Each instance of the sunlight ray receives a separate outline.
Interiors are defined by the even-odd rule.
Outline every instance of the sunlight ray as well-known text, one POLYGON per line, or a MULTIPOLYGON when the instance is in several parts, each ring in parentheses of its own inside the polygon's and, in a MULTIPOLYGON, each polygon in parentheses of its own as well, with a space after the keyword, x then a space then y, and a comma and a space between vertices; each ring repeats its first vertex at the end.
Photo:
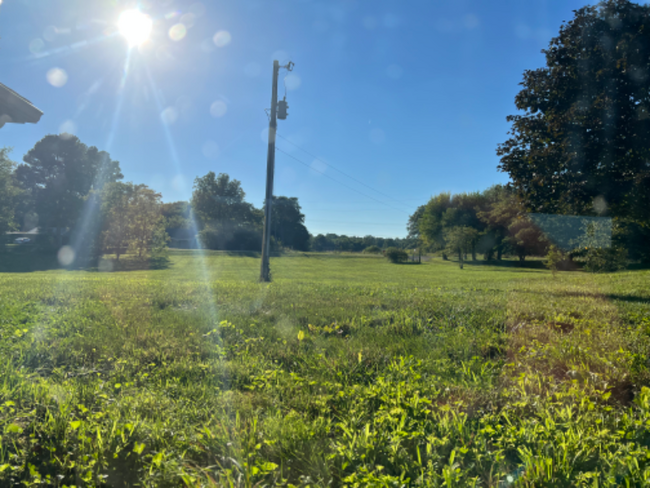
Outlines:
MULTIPOLYGON (((209 302, 210 312, 215 330, 219 322, 219 312, 212 284, 216 277, 211 274, 205 250, 199 245, 196 251, 198 256, 198 269, 194 269, 194 274, 198 279, 203 281, 206 291, 210 295, 209 302)), ((181 172, 181 166, 174 141, 168 125, 161 120, 162 128, 172 161, 178 174, 181 172)), ((146 73, 150 88, 153 93, 158 113, 162 113, 163 109, 163 104, 160 97, 160 93, 151 74, 149 67, 144 63, 146 73)), ((194 212, 191 212, 190 218, 193 234, 197 236, 199 231, 194 212)), ((228 388, 227 378, 224 378, 224 387, 228 388)))
MULTIPOLYGON (((83 207, 79 223, 74 230, 74 234, 71 242, 73 250, 76 256, 81 252, 82 248, 87 247, 89 238, 92 239, 92 234, 98 230, 91 227, 96 220, 94 218, 99 210, 99 205, 96 198, 89 198, 85 203, 83 207)), ((114 140, 117 129, 119 118, 121 114, 124 96, 124 89, 126 85, 131 59, 132 50, 128 48, 121 78, 119 83, 117 95, 117 102, 106 144, 106 151, 109 152, 114 140)), ((96 187, 98 182, 105 179, 107 166, 103 165, 96 177, 94 184, 96 187)), ((90 93, 97 84, 97 82, 86 92, 90 93)))
POLYGON ((111 125, 111 129, 108 135, 106 146, 106 150, 109 151, 113 143, 117 128, 119 117, 120 117, 124 98, 124 90, 126 83, 131 62, 132 50, 128 49, 120 82, 118 89, 118 97, 116 106, 111 125))
POLYGON ((99 36, 93 39, 80 41, 67 45, 32 54, 22 59, 32 62, 29 64, 34 64, 39 61, 56 55, 65 56, 73 54, 77 54, 80 50, 110 39, 116 37, 119 33, 111 33, 111 34, 99 36))

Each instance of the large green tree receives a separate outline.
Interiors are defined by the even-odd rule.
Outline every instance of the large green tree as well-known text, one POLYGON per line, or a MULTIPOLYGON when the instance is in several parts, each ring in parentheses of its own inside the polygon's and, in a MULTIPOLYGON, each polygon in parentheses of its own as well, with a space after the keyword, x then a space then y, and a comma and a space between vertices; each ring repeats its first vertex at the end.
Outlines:
POLYGON ((420 220, 424 214, 426 205, 420 205, 412 215, 410 215, 407 224, 407 238, 415 240, 419 240, 421 236, 420 233, 420 220))
POLYGON ((509 187, 495 185, 482 192, 454 194, 442 193, 433 197, 411 217, 410 222, 417 222, 420 238, 424 245, 433 250, 446 249, 452 252, 472 253, 472 260, 477 260, 477 253, 483 253, 486 260, 491 260, 495 255, 499 260, 504 252, 511 252, 523 260, 526 256, 543 254, 547 242, 541 231, 527 215, 526 210, 518 197, 509 187))
POLYGON ((309 250, 310 242, 310 236, 304 224, 305 215, 301 213, 301 208, 296 197, 274 196, 272 205, 271 234, 274 239, 283 246, 296 250, 305 251, 309 250))
POLYGON ((129 241, 129 203, 134 189, 134 185, 130 183, 118 182, 106 185, 100 195, 101 203, 101 214, 104 222, 101 238, 101 251, 106 253, 115 254, 117 261, 127 249, 129 241))
POLYGON ((40 140, 23 158, 24 162, 16 168, 16 177, 23 189, 29 193, 39 220, 39 226, 43 229, 56 229, 60 242, 61 230, 75 226, 90 190, 101 190, 106 183, 118 181, 123 177, 118 162, 112 160, 107 152, 98 150, 95 146, 88 147, 77 138, 66 134, 65 136, 49 135, 40 140))
POLYGON ((444 229, 445 231, 444 216, 447 210, 452 207, 451 198, 451 193, 441 193, 431 198, 424 208, 419 217, 412 217, 414 221, 417 218, 420 237, 424 240, 425 245, 429 248, 435 250, 445 248, 444 229))
POLYGON ((262 211, 245 201, 245 193, 238 180, 230 179, 229 175, 221 173, 217 176, 214 172, 210 172, 204 176, 195 179, 191 205, 192 210, 197 218, 202 229, 198 236, 203 246, 211 249, 247 251, 261 249, 261 226, 263 218, 262 211))
POLYGON ((513 186, 529 210, 537 212, 575 214, 606 214, 623 219, 647 222, 650 205, 650 54, 650 7, 623 0, 609 0, 575 11, 575 17, 561 27, 558 35, 543 52, 546 56, 546 66, 525 72, 521 90, 515 99, 516 107, 524 113, 507 117, 512 124, 509 139, 498 147, 497 153, 501 157, 500 168, 511 176, 513 186))
MULTIPOLYGON (((476 237, 483 232, 486 226, 484 222, 478 218, 478 212, 485 204, 485 198, 483 194, 476 192, 457 194, 443 193, 432 197, 422 210, 418 209, 411 217, 409 222, 417 220, 420 237, 426 247, 433 249, 442 249, 447 247, 446 235, 453 227, 474 228, 476 237)), ((472 258, 476 260, 476 253, 479 240, 474 238, 471 248, 472 258)))
POLYGON ((101 194, 101 211, 104 221, 101 239, 103 252, 115 254, 117 261, 125 251, 129 251, 140 259, 164 249, 168 238, 165 231, 165 220, 162 214, 161 194, 142 184, 115 182, 105 186, 101 194))
POLYGON ((183 201, 176 201, 178 202, 163 203, 161 207, 162 214, 165 219, 165 224, 168 231, 174 229, 190 229, 193 225, 191 217, 191 213, 192 211, 189 202, 183 201))
POLYGON ((445 239, 446 247, 449 251, 458 255, 458 261, 461 268, 463 267, 464 255, 472 251, 475 247, 479 237, 478 231, 474 228, 467 226, 453 226, 445 229, 445 239))
POLYGON ((141 259, 150 254, 158 253, 164 249, 168 240, 165 228, 161 202, 162 195, 142 184, 132 186, 131 196, 128 207, 129 235, 128 250, 141 259))
POLYGON ((239 180, 231 179, 228 174, 221 173, 217 176, 214 172, 210 172, 204 176, 195 178, 191 205, 193 210, 198 217, 202 225, 231 223, 237 225, 252 223, 260 224, 261 220, 261 213, 254 208, 252 204, 245 201, 245 193, 239 180))
MULTIPOLYGON (((9 158, 10 148, 0 148, 0 236, 4 236, 5 232, 13 229, 15 225, 14 219, 17 202, 17 198, 20 194, 20 190, 16 184, 13 173, 16 164, 9 158)), ((0 247, 4 241, 0 240, 0 247)))

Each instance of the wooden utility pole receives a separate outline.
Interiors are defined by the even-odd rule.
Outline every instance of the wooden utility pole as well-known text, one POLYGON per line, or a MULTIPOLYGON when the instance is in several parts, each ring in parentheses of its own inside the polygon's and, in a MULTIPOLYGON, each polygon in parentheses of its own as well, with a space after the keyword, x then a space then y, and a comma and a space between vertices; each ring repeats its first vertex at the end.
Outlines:
POLYGON ((265 199, 265 213, 262 246, 262 254, 260 278, 261 282, 270 282, 270 263, 269 265, 272 202, 274 174, 275 147, 277 123, 276 113, 277 111, 277 88, 279 69, 279 63, 276 59, 273 64, 273 72, 272 93, 270 121, 268 139, 267 164, 266 192, 265 199))
MULTIPOLYGON (((261 282, 271 282, 269 259, 270 254, 271 220, 274 176, 275 146, 277 125, 278 111, 277 88, 279 71, 281 67, 276 59, 273 63, 273 72, 272 91, 271 108, 268 141, 266 190, 264 226, 262 244, 262 253, 260 279, 261 282)), ((287 114, 287 104, 285 99, 280 102, 281 108, 279 119, 285 119, 287 114)), ((286 66, 281 66, 291 72, 294 63, 290 62, 286 66)))

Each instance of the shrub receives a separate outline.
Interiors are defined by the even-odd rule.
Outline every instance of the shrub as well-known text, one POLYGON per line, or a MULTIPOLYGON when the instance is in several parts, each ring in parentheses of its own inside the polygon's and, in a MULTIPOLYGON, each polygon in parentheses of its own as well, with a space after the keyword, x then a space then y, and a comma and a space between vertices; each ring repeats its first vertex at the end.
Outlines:
POLYGON ((385 250, 385 256, 393 263, 397 263, 406 261, 408 259, 408 255, 406 251, 394 247, 390 247, 385 250))
POLYGON ((565 262, 569 259, 565 253, 554 245, 550 245, 544 264, 547 268, 551 270, 554 276, 558 270, 565 269, 565 262))
POLYGON ((624 248, 611 247, 609 248, 592 248, 587 250, 585 257, 585 270, 595 273, 600 272, 615 272, 626 268, 627 264, 627 252, 624 248))
POLYGON ((240 226, 217 224, 209 225, 199 233, 199 240, 203 248, 216 250, 237 251, 258 251, 261 249, 262 235, 260 231, 252 226, 240 226))
POLYGON ((364 253, 378 254, 381 253, 381 249, 377 246, 376 245, 372 245, 368 247, 367 247, 363 250, 363 254, 364 253))

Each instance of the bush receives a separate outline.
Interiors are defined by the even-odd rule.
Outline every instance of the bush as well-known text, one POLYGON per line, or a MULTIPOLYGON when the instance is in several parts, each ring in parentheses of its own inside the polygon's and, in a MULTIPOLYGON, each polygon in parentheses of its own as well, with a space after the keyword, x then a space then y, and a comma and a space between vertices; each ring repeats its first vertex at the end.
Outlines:
POLYGON ((594 248, 588 249, 585 255, 585 262, 584 269, 592 273, 605 272, 615 272, 626 268, 627 264, 627 252, 624 248, 611 247, 609 248, 594 248))
POLYGON ((373 246, 366 247, 363 251, 363 253, 366 253, 377 254, 381 253, 381 249, 377 246, 375 245, 371 245, 373 246))
POLYGON ((199 233, 199 241, 203 248, 215 250, 238 251, 257 251, 261 250, 262 234, 259 229, 251 226, 243 226, 223 225, 217 224, 208 226, 199 233))
POLYGON ((405 262, 408 258, 408 253, 404 250, 393 247, 390 247, 385 250, 385 255, 392 263, 396 263, 405 262))
POLYGON ((570 262, 570 258, 562 250, 553 245, 549 247, 548 253, 544 262, 545 266, 552 271, 553 275, 559 270, 566 270, 568 267, 568 262, 570 262))

